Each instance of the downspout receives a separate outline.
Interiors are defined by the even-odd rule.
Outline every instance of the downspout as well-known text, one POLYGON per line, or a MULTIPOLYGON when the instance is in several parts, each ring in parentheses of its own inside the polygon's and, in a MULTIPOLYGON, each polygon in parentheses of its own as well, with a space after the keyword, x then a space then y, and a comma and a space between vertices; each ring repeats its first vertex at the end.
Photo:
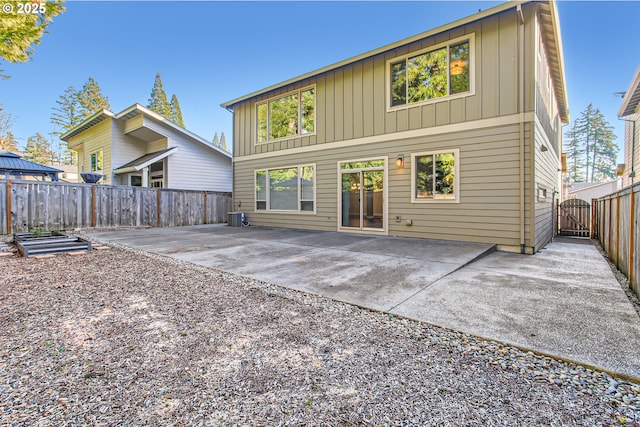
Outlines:
POLYGON ((520 253, 525 255, 525 154, 524 152, 525 148, 524 125, 525 116, 524 111, 524 19, 521 4, 517 4, 517 15, 519 24, 518 29, 518 100, 519 106, 518 106, 520 118, 519 119, 519 166, 520 210, 520 253))

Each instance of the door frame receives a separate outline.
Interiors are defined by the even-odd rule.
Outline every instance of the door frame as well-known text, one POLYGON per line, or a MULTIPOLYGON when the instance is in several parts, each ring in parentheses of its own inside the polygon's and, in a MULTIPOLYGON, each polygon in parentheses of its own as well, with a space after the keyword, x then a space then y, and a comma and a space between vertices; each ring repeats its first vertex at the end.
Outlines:
POLYGON ((364 158, 348 159, 337 161, 337 232, 343 232, 368 234, 383 235, 388 235, 389 230, 388 217, 388 176, 389 156, 377 156, 364 158), (342 163, 359 162, 372 161, 375 160, 382 160, 384 163, 382 167, 355 169, 344 170, 351 172, 373 170, 381 170, 383 173, 383 190, 382 194, 383 202, 383 227, 379 229, 369 228, 355 228, 342 226, 342 177, 343 171, 341 167, 342 163))

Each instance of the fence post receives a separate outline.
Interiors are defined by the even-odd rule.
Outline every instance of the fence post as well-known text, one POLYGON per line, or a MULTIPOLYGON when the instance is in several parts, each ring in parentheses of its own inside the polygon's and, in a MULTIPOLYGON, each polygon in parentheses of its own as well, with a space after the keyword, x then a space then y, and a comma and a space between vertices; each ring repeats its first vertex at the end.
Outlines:
POLYGON ((161 226, 161 195, 159 187, 156 192, 157 204, 157 222, 156 226, 159 227, 161 226))
POLYGON ((12 191, 11 186, 11 180, 7 180, 6 189, 6 200, 7 222, 7 233, 8 235, 13 234, 12 231, 12 200, 11 195, 12 191))
POLYGON ((208 194, 205 190, 204 193, 204 213, 203 224, 207 224, 207 194, 208 194))
POLYGON ((632 287, 633 280, 634 262, 634 237, 635 229, 634 231, 635 219, 635 203, 634 188, 635 187, 631 186, 630 191, 630 208, 629 225, 630 229, 629 248, 628 276, 629 287, 632 287))
POLYGON ((619 268, 619 263, 620 257, 619 252, 620 244, 619 242, 620 238, 619 234, 620 230, 620 194, 618 191, 617 196, 617 202, 616 215, 617 219, 616 224, 616 236, 615 234, 616 243, 615 241, 616 247, 616 255, 615 262, 616 268, 620 269, 619 268))
POLYGON ((97 204, 96 203, 96 186, 92 184, 91 189, 91 226, 92 228, 96 227, 96 223, 97 223, 96 219, 97 215, 96 208, 97 204))

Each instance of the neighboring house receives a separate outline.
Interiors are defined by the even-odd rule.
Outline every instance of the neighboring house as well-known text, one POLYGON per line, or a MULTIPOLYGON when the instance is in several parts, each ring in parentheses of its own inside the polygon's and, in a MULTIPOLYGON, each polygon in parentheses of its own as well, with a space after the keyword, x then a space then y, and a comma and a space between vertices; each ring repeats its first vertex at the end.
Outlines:
POLYGON ((43 181, 47 180, 52 181, 58 181, 58 175, 62 170, 32 162, 22 159, 20 155, 10 152, 0 152, 0 179, 15 179, 38 180, 43 181))
POLYGON ((566 187, 567 195, 566 199, 578 199, 583 200, 591 204, 592 199, 596 199, 614 193, 620 189, 620 179, 603 182, 579 183, 574 183, 566 187))
POLYGON ((230 192, 232 188, 232 169, 231 154, 189 131, 173 123, 154 112, 136 103, 118 114, 103 109, 61 136, 61 139, 67 142, 70 149, 77 151, 79 173, 88 172, 103 174, 102 184, 230 192))
POLYGON ((533 254, 553 237, 553 201, 561 189, 560 170, 562 123, 569 123, 560 30, 554 1, 514 1, 263 89, 221 104, 233 113, 234 133, 234 206, 239 206, 252 224, 375 234, 496 243, 500 249, 533 254))
POLYGON ((74 165, 70 165, 54 164, 52 166, 61 170, 61 172, 59 175, 59 180, 62 182, 75 183, 82 182, 82 180, 78 174, 78 167, 74 165))
POLYGON ((625 169, 623 173, 623 188, 638 182, 637 170, 640 165, 640 65, 636 71, 629 87, 625 93, 621 106, 617 115, 625 121, 624 146, 624 161, 625 169))

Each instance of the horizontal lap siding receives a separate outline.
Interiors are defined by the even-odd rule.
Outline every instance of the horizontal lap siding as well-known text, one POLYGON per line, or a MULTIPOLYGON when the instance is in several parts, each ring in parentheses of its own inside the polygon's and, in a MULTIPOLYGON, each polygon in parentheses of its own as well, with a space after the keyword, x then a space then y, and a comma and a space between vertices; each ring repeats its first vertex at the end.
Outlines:
POLYGON ((330 150, 271 157, 235 163, 234 200, 247 215, 250 222, 257 225, 336 230, 338 211, 338 161, 388 156, 388 233, 394 235, 488 242, 509 245, 519 245, 519 165, 518 161, 519 125, 500 127, 417 138, 343 147, 330 150), (316 215, 254 211, 254 170, 300 165, 316 163, 316 215), (411 203, 411 153, 460 148, 459 170, 460 176, 460 204, 445 203, 411 203), (401 170, 395 167, 396 154, 404 154, 405 166, 401 170), (405 219, 413 219, 413 226, 404 225, 405 219), (402 222, 395 222, 396 215, 402 216, 402 222))
POLYGON ((560 166, 559 159, 559 155, 547 137, 540 123, 536 119, 535 146, 536 157, 535 164, 535 176, 532 197, 534 221, 535 225, 535 248, 538 250, 548 243, 553 237, 554 233, 554 208, 555 192, 560 191, 559 174, 558 170, 560 166), (537 192, 538 188, 544 188, 548 191, 545 199, 541 199, 537 197, 537 192), (542 152, 542 146, 546 147, 547 151, 542 152))

